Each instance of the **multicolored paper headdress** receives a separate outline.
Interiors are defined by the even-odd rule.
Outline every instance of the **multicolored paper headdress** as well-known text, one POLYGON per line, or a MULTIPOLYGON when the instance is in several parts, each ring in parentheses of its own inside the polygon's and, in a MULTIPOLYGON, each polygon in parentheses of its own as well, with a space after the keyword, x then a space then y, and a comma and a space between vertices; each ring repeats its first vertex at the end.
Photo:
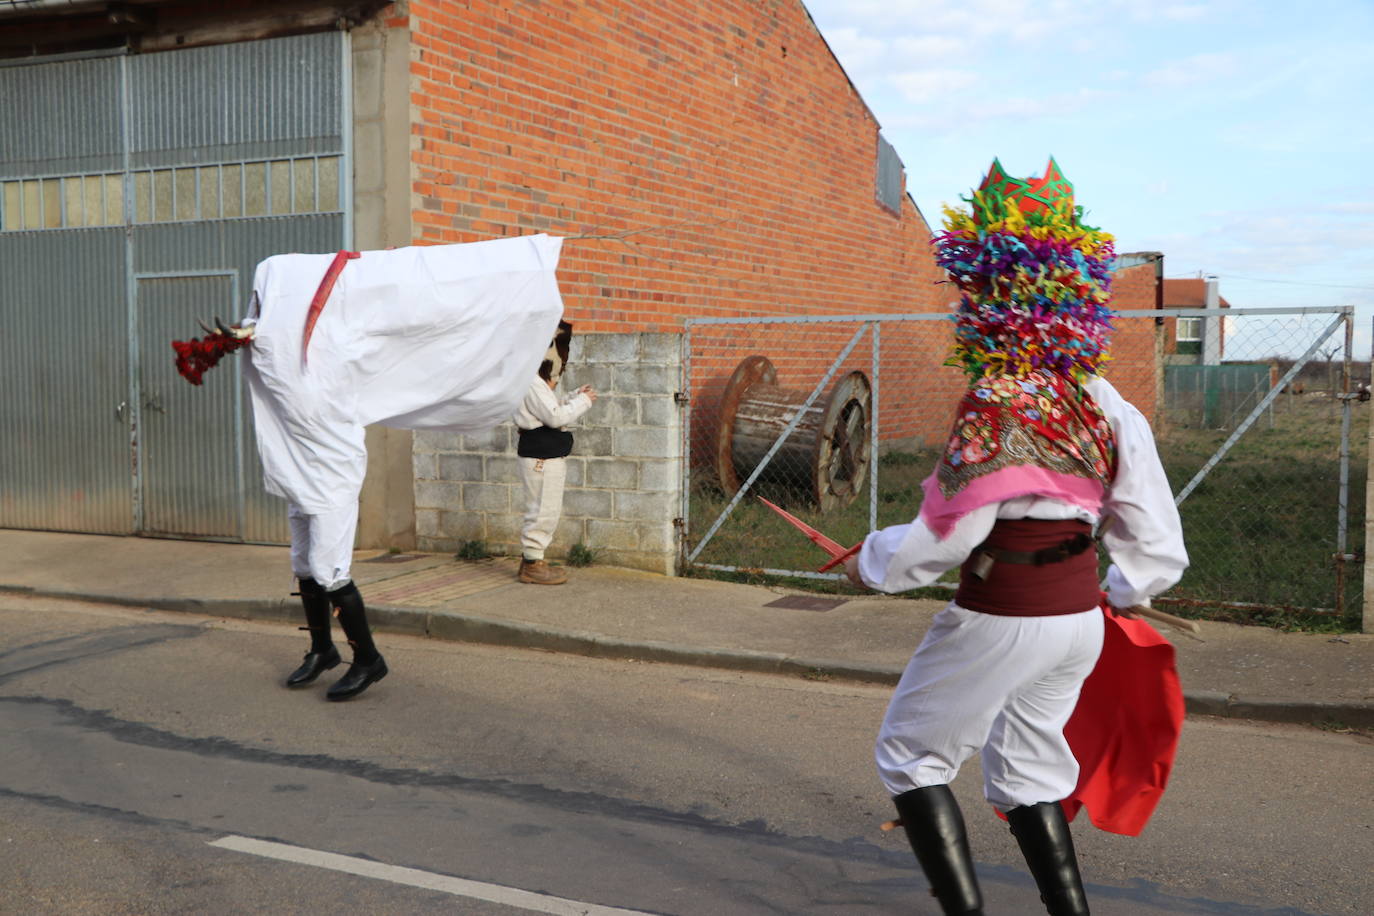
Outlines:
POLYGON ((973 381, 990 374, 1020 376, 1042 368, 1083 383, 1107 359, 1111 265, 1114 255, 1112 236, 1082 222, 1083 209, 1074 205, 1073 187, 1051 157, 1043 177, 1022 180, 1010 177, 996 159, 979 189, 973 191, 970 210, 945 207, 944 230, 933 239, 936 260, 962 292, 956 317, 955 346, 949 364, 963 368, 973 381))

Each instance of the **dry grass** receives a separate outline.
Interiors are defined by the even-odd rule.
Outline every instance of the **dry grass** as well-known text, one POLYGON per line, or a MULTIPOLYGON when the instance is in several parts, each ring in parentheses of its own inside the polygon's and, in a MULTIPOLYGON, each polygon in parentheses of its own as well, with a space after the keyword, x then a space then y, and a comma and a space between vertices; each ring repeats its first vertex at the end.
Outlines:
MULTIPOLYGON (((1199 603, 1194 607, 1170 609, 1185 615, 1292 628, 1332 630, 1358 629, 1362 592, 1362 563, 1348 563, 1343 600, 1346 617, 1312 611, 1333 610, 1338 605, 1336 564, 1341 410, 1333 398, 1310 395, 1284 398, 1274 413, 1251 428, 1180 507, 1192 566, 1170 596, 1199 603), (1226 606, 1235 604, 1258 605, 1247 610, 1226 606)), ((696 561, 740 568, 731 578, 763 582, 759 569, 814 570, 827 560, 823 552, 755 498, 742 500, 696 561)), ((877 514, 878 527, 910 520, 920 510, 920 483, 934 465, 934 452, 886 454, 879 462, 877 514)), ((794 488, 765 476, 756 490, 845 546, 854 543, 870 530, 868 490, 848 508, 822 515, 794 488)), ((1230 435, 1231 430, 1198 430, 1160 424, 1158 447, 1172 486, 1177 493, 1230 435)), ((1356 404, 1352 412, 1347 552, 1362 554, 1370 406, 1356 404)), ((690 532, 695 546, 729 500, 710 485, 696 485, 692 492, 690 532)), ((794 579, 790 584, 831 592, 847 592, 848 586, 834 581, 794 579)), ((922 596, 947 595, 947 590, 922 591, 922 596)))

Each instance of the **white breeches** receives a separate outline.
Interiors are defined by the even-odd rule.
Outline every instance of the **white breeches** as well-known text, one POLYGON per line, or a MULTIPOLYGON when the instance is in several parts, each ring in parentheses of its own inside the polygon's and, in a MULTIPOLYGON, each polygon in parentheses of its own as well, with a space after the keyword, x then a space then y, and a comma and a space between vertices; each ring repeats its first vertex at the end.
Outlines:
POLYGON ((552 540, 560 518, 566 474, 566 458, 543 459, 519 458, 518 463, 526 500, 526 509, 523 521, 521 542, 523 557, 532 560, 543 559, 545 551, 552 540))
POLYGON ((1008 617, 970 611, 951 602, 937 617, 906 668, 890 702, 874 751, 879 775, 893 796, 914 788, 951 783, 963 763, 981 748, 986 799, 1000 810, 1064 799, 1076 787, 1079 769, 1062 731, 1076 705, 1081 685, 1095 665, 1103 643, 1103 617, 1100 609, 1048 617, 1008 617))
POLYGON ((288 515, 291 537, 291 561, 293 573, 299 578, 312 578, 329 592, 348 584, 351 578, 351 562, 358 516, 356 504, 319 514, 307 514, 295 504, 288 503, 288 515))

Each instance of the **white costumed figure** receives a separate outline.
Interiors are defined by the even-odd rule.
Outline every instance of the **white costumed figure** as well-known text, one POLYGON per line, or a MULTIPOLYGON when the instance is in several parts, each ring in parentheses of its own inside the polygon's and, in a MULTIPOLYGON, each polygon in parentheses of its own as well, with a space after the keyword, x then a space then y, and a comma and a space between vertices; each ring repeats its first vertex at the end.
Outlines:
POLYGON ((287 687, 306 685, 342 660, 330 637, 330 608, 335 609, 354 654, 349 670, 327 693, 330 700, 350 699, 387 674, 387 665, 372 641, 362 598, 349 573, 360 493, 366 469, 365 426, 377 424, 395 428, 482 432, 508 419, 520 404, 562 316, 562 303, 555 277, 562 240, 545 234, 473 243, 325 255, 290 254, 270 257, 257 266, 249 312, 239 327, 221 327, 203 341, 175 342, 180 370, 192 383, 224 353, 251 344, 247 372, 266 490, 288 501, 292 569, 297 578, 312 645, 301 666, 287 678, 287 687))
POLYGON ((915 854, 945 915, 980 916, 983 905, 962 814, 949 786, 966 760, 980 753, 986 799, 1006 817, 1051 916, 1087 916, 1089 910, 1068 821, 1083 806, 1100 828, 1133 836, 1142 830, 1166 784, 1184 711, 1170 645, 1134 614, 1178 580, 1188 564, 1179 517, 1146 418, 1097 373, 1108 357, 1112 236, 1084 223, 1071 186, 1052 159, 1043 177, 1014 179, 996 161, 966 210, 946 208, 945 230, 934 238, 936 259, 961 292, 951 361, 970 377, 943 454, 926 482, 918 518, 871 533, 845 569, 854 583, 890 593, 928 585, 956 566, 962 571, 956 597, 934 620, 894 691, 875 747, 876 764, 915 854), (1099 590, 1097 540, 1110 554, 1106 596, 1099 590))

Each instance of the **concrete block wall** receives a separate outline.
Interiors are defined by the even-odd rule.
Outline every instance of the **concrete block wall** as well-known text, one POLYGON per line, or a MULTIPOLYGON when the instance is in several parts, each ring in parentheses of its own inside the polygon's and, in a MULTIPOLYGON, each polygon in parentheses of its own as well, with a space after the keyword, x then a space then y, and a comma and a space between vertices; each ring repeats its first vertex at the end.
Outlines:
MULTIPOLYGON (((598 562, 671 574, 676 569, 677 547, 675 519, 680 513, 682 472, 681 409, 674 396, 680 385, 681 337, 680 333, 575 334, 560 395, 588 383, 596 389, 599 400, 572 428, 576 443, 569 459, 562 518, 547 555, 562 558, 579 542, 598 552, 598 562)), ((517 556, 524 498, 516 464, 514 424, 508 422, 488 433, 478 435, 417 431, 413 451, 418 549, 437 552, 456 551, 464 541, 483 540, 491 551, 517 556)))

